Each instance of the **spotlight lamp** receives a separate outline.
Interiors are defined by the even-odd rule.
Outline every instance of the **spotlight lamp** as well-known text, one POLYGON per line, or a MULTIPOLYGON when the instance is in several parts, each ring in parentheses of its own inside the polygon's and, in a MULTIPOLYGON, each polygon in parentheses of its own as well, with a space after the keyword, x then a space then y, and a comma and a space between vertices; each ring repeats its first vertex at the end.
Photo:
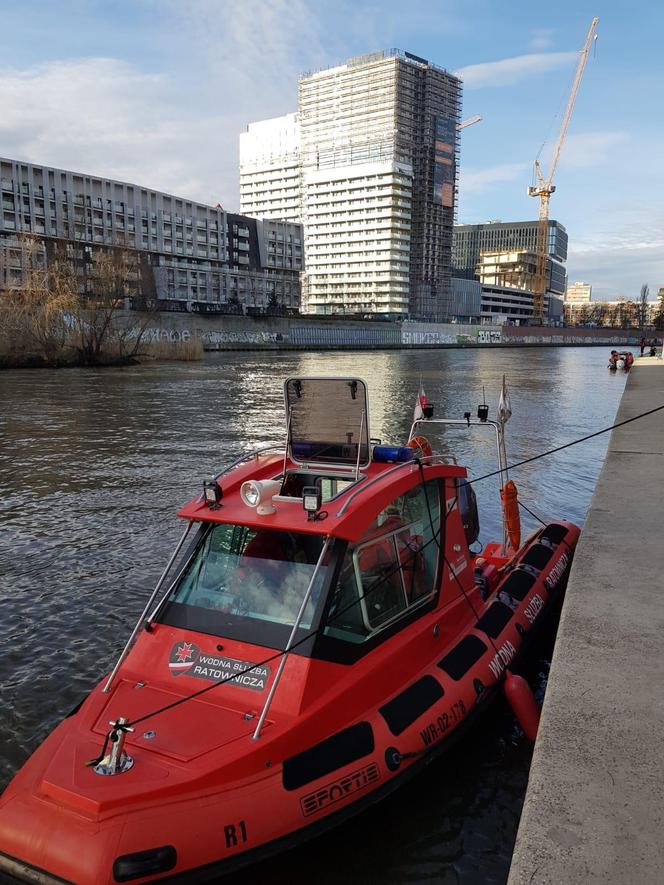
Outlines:
POLYGON ((485 422, 487 421, 489 412, 489 406, 486 404, 479 404, 477 411, 477 416, 480 421, 485 422))
POLYGON ((221 507, 221 501, 223 497, 223 492, 217 481, 213 479, 214 480, 205 480, 203 484, 203 494, 205 502, 208 508, 215 510, 221 507))
POLYGON ((240 489, 240 497, 247 507, 256 508, 257 515, 268 515, 277 511, 273 501, 273 497, 278 494, 281 488, 281 482, 273 480, 251 480, 243 483, 240 489))
POLYGON ((322 492, 320 487, 316 486, 303 487, 302 493, 303 509, 307 512, 309 520, 314 520, 316 513, 320 510, 322 503, 322 492))

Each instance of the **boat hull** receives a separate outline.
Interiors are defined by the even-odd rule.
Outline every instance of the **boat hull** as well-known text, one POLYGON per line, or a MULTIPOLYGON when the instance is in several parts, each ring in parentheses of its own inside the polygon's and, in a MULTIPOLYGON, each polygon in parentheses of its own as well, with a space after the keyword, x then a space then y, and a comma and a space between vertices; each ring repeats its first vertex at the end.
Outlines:
MULTIPOLYGON (((106 714, 98 691, 56 729, 31 758, 0 799, 0 870, 30 882, 73 882, 84 885, 163 878, 192 882, 205 880, 316 835, 383 797, 445 749, 482 710, 501 685, 506 669, 514 666, 526 643, 565 586, 579 529, 567 523, 556 523, 539 532, 522 549, 485 603, 475 596, 477 614, 449 643, 439 638, 447 612, 433 610, 418 621, 417 648, 427 647, 426 663, 399 683, 396 660, 389 665, 389 650, 366 681, 400 685, 397 691, 385 690, 380 702, 369 701, 363 713, 344 722, 342 706, 301 716, 298 728, 284 738, 269 727, 255 747, 256 765, 235 775, 207 765, 205 755, 191 762, 155 760, 144 750, 130 748, 136 760, 133 770, 117 777, 101 778, 84 768, 84 760, 99 750, 82 724, 106 714), (69 770, 94 793, 81 797, 72 786, 54 785, 47 770, 57 756, 61 770, 69 770), (334 711, 338 729, 320 725, 334 711), (122 800, 122 789, 135 789, 132 799, 122 800)), ((457 605, 466 609, 468 600, 460 598, 457 605)), ((212 758, 223 759, 224 746, 212 758)))

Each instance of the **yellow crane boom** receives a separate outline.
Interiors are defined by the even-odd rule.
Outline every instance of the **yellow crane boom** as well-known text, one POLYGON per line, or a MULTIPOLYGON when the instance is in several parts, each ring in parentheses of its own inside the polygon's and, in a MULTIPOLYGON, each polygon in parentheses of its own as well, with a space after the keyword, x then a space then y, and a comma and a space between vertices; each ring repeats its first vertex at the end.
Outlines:
POLYGON ((553 180, 569 125, 578 91, 586 63, 590 47, 596 37, 595 31, 600 20, 594 16, 581 51, 573 84, 553 154, 548 176, 544 177, 539 160, 535 160, 534 168, 536 184, 528 188, 529 195, 540 199, 536 249, 536 267, 533 291, 533 323, 543 323, 545 297, 547 286, 548 230, 550 197, 556 189, 553 180))

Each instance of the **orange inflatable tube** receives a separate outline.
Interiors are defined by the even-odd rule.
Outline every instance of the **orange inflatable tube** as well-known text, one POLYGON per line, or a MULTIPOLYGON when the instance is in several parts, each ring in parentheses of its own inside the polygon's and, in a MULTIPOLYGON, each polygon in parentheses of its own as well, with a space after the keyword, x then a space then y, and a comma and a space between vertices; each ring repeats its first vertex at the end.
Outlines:
POLYGON ((513 481, 510 479, 500 491, 501 500, 507 533, 512 550, 516 551, 520 547, 521 535, 521 531, 517 489, 513 481))

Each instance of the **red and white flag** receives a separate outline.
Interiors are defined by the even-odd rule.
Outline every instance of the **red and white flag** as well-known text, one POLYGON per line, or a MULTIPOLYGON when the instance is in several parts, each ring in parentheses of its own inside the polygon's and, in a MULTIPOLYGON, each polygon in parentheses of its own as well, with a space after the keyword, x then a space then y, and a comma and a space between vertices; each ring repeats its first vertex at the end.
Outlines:
POLYGON ((420 387, 414 411, 413 421, 417 421, 424 418, 424 409, 428 403, 427 397, 420 379, 420 387))

